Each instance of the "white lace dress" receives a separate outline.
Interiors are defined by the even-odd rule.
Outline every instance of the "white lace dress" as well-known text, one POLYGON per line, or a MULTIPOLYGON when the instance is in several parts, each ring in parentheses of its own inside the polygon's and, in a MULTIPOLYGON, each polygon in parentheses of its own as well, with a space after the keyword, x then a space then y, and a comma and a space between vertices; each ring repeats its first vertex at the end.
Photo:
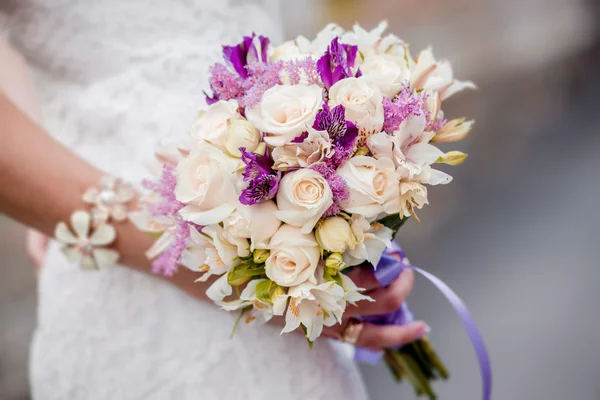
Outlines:
MULTIPOLYGON (((53 244, 39 280, 39 320, 31 355, 31 386, 35 400, 212 399, 298 399, 307 400, 330 399, 360 400, 368 398, 357 368, 347 355, 334 349, 332 342, 321 341, 310 351, 300 335, 279 335, 279 328, 243 326, 230 341, 229 336, 235 316, 187 296, 164 281, 119 266, 95 272, 83 271, 67 262, 53 244)), ((198 106, 203 104, 209 66, 219 58, 221 44, 238 42, 242 35, 256 31, 270 36, 276 43, 282 40, 275 1, 181 0, 0 0, 0 29, 25 56, 33 71, 47 129, 68 147, 107 172, 138 182, 146 174, 143 164, 160 140, 184 136, 198 106)))

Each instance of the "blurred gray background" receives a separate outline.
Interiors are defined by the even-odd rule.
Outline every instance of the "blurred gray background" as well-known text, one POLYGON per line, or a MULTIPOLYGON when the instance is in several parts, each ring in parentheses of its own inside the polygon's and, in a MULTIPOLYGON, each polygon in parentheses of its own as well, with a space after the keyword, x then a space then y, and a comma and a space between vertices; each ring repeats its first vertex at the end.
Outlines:
MULTIPOLYGON (((444 110, 449 117, 469 116, 478 120, 472 133, 459 147, 470 155, 465 165, 446 170, 456 178, 451 185, 430 190, 430 205, 420 213, 421 223, 409 221, 398 237, 413 263, 435 273, 457 291, 468 304, 488 344, 493 365, 495 399, 600 400, 600 351, 595 343, 600 327, 598 314, 600 275, 599 212, 600 132, 600 8, 596 2, 579 0, 413 0, 401 1, 369 0, 283 1, 288 38, 300 34, 311 36, 330 20, 349 27, 355 20, 370 28, 383 18, 389 20, 391 30, 410 43, 414 52, 430 44, 438 57, 444 56, 454 63, 457 77, 476 81, 481 90, 462 94, 448 102, 444 110)), ((13 400, 27 399, 27 346, 35 323, 35 272, 25 257, 23 229, 0 216, 0 399, 13 400)), ((475 356, 462 326, 446 301, 425 279, 418 279, 409 304, 418 318, 427 320, 433 329, 431 339, 453 374, 450 381, 436 385, 442 400, 478 399, 481 391, 475 356)), ((364 366, 363 371, 373 399, 414 399, 409 385, 395 386, 384 366, 364 366)))

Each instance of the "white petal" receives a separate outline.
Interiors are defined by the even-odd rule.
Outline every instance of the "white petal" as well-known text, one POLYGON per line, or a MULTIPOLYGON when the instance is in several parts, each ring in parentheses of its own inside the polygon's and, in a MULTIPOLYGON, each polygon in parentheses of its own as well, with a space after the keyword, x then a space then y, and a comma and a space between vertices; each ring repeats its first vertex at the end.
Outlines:
POLYGON ((71 225, 78 238, 84 239, 88 237, 91 217, 90 217, 89 213, 79 210, 74 212, 71 216, 71 225))
POLYGON ((106 249, 100 248, 102 249, 93 249, 93 255, 95 259, 99 265, 115 265, 119 258, 119 253, 114 250, 106 249))
POLYGON ((116 237, 116 232, 113 226, 108 224, 102 224, 97 227, 93 232, 89 239, 91 244, 95 246, 105 246, 113 242, 116 237))
POLYGON ((162 234, 145 253, 146 257, 152 259, 156 257, 163 252, 169 248, 174 241, 175 237, 171 231, 167 231, 162 234))
POLYGON ((56 225, 54 234, 55 238, 60 242, 64 244, 74 244, 77 242, 77 238, 75 237, 69 229, 66 223, 61 222, 56 225))
POLYGON ((199 225, 209 225, 221 222, 235 210, 235 206, 231 203, 226 203, 206 211, 190 205, 188 205, 179 211, 180 214, 184 220, 193 222, 199 225))
POLYGON ((432 145, 425 143, 416 143, 410 147, 406 155, 408 159, 412 160, 416 164, 431 164, 435 162, 438 158, 444 155, 444 153, 436 147, 432 145))
POLYGON ((477 86, 473 82, 469 81, 461 81, 455 80, 447 89, 443 91, 440 95, 442 101, 459 92, 466 89, 477 89, 477 86))
POLYGON ((100 191, 96 188, 92 187, 93 188, 88 188, 84 193, 82 197, 83 201, 89 204, 92 204, 96 202, 97 197, 100 191))
POLYGON ((431 169, 431 174, 429 182, 428 182, 430 185, 447 184, 451 182, 453 178, 449 175, 441 171, 433 169, 431 169))
POLYGON ((206 290, 206 294, 213 302, 218 303, 222 301, 226 297, 232 294, 232 289, 231 285, 227 281, 228 274, 225 274, 218 279, 206 290))

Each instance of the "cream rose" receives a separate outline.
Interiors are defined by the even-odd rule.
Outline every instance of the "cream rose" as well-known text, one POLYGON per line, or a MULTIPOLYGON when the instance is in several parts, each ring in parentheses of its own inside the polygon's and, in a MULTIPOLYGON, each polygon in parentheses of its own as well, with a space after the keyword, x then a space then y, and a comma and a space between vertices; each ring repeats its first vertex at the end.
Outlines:
POLYGON ((322 162, 327 158, 333 157, 334 150, 326 131, 318 131, 310 127, 308 129, 308 135, 302 143, 289 143, 273 149, 272 154, 274 162, 273 168, 277 170, 285 171, 290 168, 301 167, 308 167, 314 164, 322 162))
POLYGON ((351 77, 339 81, 330 88, 329 95, 329 106, 332 108, 340 104, 344 106, 346 110, 346 118, 356 124, 361 131, 367 130, 375 133, 381 131, 384 121, 383 100, 383 96, 380 90, 375 83, 364 77, 355 78, 351 77))
POLYGON ((236 170, 238 160, 229 157, 219 150, 205 143, 199 150, 192 151, 177 167, 177 184, 175 190, 176 199, 187 205, 179 211, 181 216, 186 220, 201 225, 211 225, 222 221, 234 211, 239 203, 236 188, 239 184, 240 177, 236 170))
POLYGON ((405 58, 400 56, 385 54, 380 55, 371 55, 366 57, 364 61, 360 66, 362 76, 373 82, 381 91, 384 94, 391 98, 397 95, 402 87, 402 85, 410 79, 410 68, 405 58))
POLYGON ((246 111, 246 115, 249 121, 261 131, 269 134, 263 140, 271 146, 281 146, 290 142, 313 124, 316 114, 322 105, 322 89, 317 85, 300 85, 291 86, 281 85, 273 86, 265 92, 260 103, 254 107, 246 111))
POLYGON ((301 169, 296 171, 287 173, 280 181, 276 199, 279 210, 275 215, 285 223, 301 228, 302 233, 310 233, 318 221, 325 212, 333 203, 333 197, 332 192, 326 180, 322 175, 315 171, 310 169, 301 169))
POLYGON ((288 225, 282 225, 272 237, 269 245, 270 255, 265 264, 265 270, 267 277, 279 285, 284 287, 295 286, 308 281, 316 283, 315 273, 320 257, 320 252, 317 241, 312 233, 303 234, 299 228, 288 225))
POLYGON ((237 209, 223 221, 223 225, 224 231, 223 235, 230 243, 235 244, 238 248, 238 255, 242 257, 247 257, 250 251, 257 249, 265 249, 269 239, 273 236, 281 224, 281 222, 275 215, 277 208, 276 204, 272 201, 267 201, 251 206, 238 205, 237 209))
POLYGON ((401 182, 399 186, 400 192, 400 199, 401 207, 400 214, 405 217, 413 215, 416 219, 415 208, 420 209, 426 204, 428 204, 427 193, 426 187, 417 182, 401 182))
POLYGON ((238 103, 234 100, 225 101, 221 100, 209 106, 207 110, 200 111, 190 130, 190 135, 192 148, 204 142, 209 142, 224 149, 227 139, 228 123, 231 118, 242 118, 238 113, 238 103))
POLYGON ((347 183, 350 195, 348 202, 344 209, 345 211, 362 215, 369 219, 375 218, 379 214, 384 212, 388 214, 396 213, 400 210, 399 197, 399 177, 395 170, 394 162, 387 158, 377 159, 366 156, 357 156, 344 163, 337 172, 347 183))

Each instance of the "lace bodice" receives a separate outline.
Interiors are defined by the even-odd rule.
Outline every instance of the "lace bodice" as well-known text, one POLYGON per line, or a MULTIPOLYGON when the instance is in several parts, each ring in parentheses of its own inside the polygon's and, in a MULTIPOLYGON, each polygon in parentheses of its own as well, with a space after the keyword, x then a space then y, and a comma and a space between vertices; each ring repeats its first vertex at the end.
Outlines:
MULTIPOLYGON (((295 335, 279 336, 279 329, 269 326, 242 326, 232 340, 228 338, 235 316, 189 297, 165 281, 118 266, 91 273, 69 265, 53 245, 39 281, 39 322, 32 352, 31 384, 35 399, 226 399, 366 399, 366 394, 355 365, 342 353, 334 350, 331 343, 322 340, 309 352, 303 338, 295 335)), ((160 141, 182 141, 198 107, 204 103, 208 67, 217 60, 223 43, 234 43, 252 30, 269 36, 275 42, 280 42, 281 28, 277 18, 278 6, 276 1, 174 0, 0 0, 0 28, 31 65, 47 130, 67 146, 104 171, 138 182, 146 174, 144 164, 160 141)))

